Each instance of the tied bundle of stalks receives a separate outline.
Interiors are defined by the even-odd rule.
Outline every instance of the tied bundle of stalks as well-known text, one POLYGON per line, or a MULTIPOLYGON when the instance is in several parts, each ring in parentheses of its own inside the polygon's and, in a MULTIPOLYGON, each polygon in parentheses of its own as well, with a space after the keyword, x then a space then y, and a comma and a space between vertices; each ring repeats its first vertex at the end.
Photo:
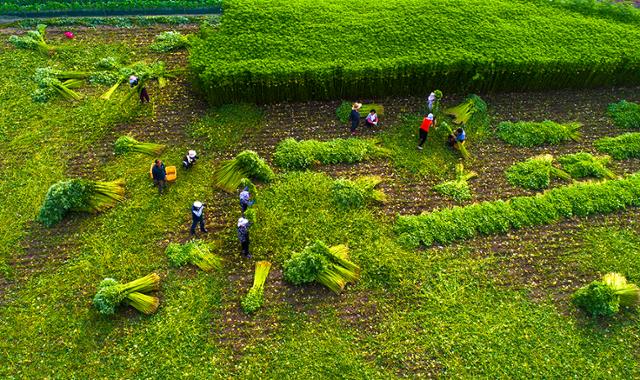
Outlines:
POLYGON ((45 40, 46 32, 46 25, 42 24, 38 24, 35 30, 28 31, 26 34, 21 36, 13 35, 9 37, 9 42, 18 48, 25 49, 34 50, 39 51, 44 54, 49 54, 56 49, 52 46, 47 44, 45 40))
POLYGON ((386 194, 382 191, 375 188, 382 182, 382 178, 378 176, 366 176, 358 178, 354 181, 343 179, 339 179, 334 182, 332 189, 332 194, 334 202, 337 206, 344 208, 359 207, 363 206, 370 200, 383 203, 387 201, 386 194))
MULTIPOLYGON (((123 104, 127 102, 135 95, 139 95, 140 91, 144 88, 147 82, 151 80, 157 80, 160 88, 165 87, 168 81, 168 78, 172 78, 174 75, 168 72, 163 61, 158 61, 151 64, 147 64, 143 62, 136 63, 130 66, 122 67, 117 68, 115 72, 115 82, 104 94, 100 96, 100 99, 109 100, 122 83, 126 83, 131 75, 138 76, 138 84, 132 88, 129 89, 127 94, 122 101, 123 104)), ((100 62, 105 65, 110 64, 117 65, 116 61, 100 62)))
POLYGON ((99 212, 114 206, 118 202, 124 199, 124 180, 119 180, 108 182, 97 182, 79 179, 58 182, 51 186, 48 191, 38 216, 38 220, 48 227, 55 225, 62 220, 68 211, 92 212, 99 212))
POLYGON ((123 154, 129 152, 137 152, 145 154, 152 156, 156 156, 160 154, 164 149, 166 145, 151 143, 143 143, 138 141, 130 136, 121 136, 116 140, 115 145, 115 154, 123 154))
POLYGON ((457 164, 455 169, 456 171, 456 176, 455 180, 446 182, 436 185, 433 189, 440 194, 448 196, 457 201, 461 201, 471 199, 472 195, 468 183, 469 180, 477 176, 477 173, 472 171, 466 172, 465 173, 463 164, 457 164))
POLYGON ((93 299, 93 304, 101 314, 110 315, 115 313, 115 309, 123 302, 125 302, 141 312, 145 314, 151 314, 155 312, 159 305, 159 298, 143 294, 159 289, 160 277, 155 272, 146 276, 125 284, 122 284, 112 278, 106 278, 100 282, 97 292, 93 299))
POLYGON ((303 251, 293 254, 291 258, 284 263, 284 276, 286 280, 296 285, 299 285, 316 281, 326 286, 333 291, 338 294, 342 291, 347 283, 356 281, 359 277, 360 268, 348 259, 348 248, 344 245, 340 245, 329 248, 322 241, 317 241, 306 247, 303 251))
POLYGON ((478 131, 488 126, 489 120, 487 110, 487 105, 479 96, 472 94, 466 98, 464 102, 455 107, 449 108, 444 111, 445 114, 453 116, 454 118, 453 122, 456 124, 464 124, 471 130, 478 131))
POLYGON ((48 67, 46 68, 37 68, 34 76, 34 80, 38 85, 38 89, 32 93, 32 99, 37 102, 46 102, 57 94, 68 100, 81 100, 81 95, 70 89, 80 87, 84 81, 90 74, 85 72, 66 72, 56 71, 48 67))
POLYGON ((272 170, 264 160, 258 156, 256 152, 249 150, 245 150, 237 155, 234 159, 225 162, 216 169, 214 173, 214 185, 230 193, 236 191, 241 184, 243 178, 251 178, 266 182, 270 182, 275 176, 272 170))
POLYGON ((210 271, 214 269, 220 269, 222 266, 220 258, 212 253, 209 244, 200 240, 195 240, 184 244, 170 243, 167 247, 165 251, 168 257, 170 264, 175 267, 180 267, 187 264, 192 264, 197 266, 204 271, 210 271))
POLYGON ((507 169, 506 176, 509 183, 515 186, 519 186, 526 189, 537 190, 543 189, 549 186, 551 177, 559 178, 564 180, 571 181, 572 179, 570 175, 562 170, 553 166, 553 156, 548 154, 531 157, 525 161, 513 165, 507 169))
POLYGON ((242 299, 241 304, 243 311, 248 314, 254 313, 256 311, 264 304, 264 284, 265 282, 271 267, 271 263, 267 261, 260 261, 256 263, 254 279, 252 287, 244 298, 242 299))
POLYGON ((575 305, 584 310, 594 317, 601 316, 612 316, 620 310, 620 307, 633 307, 640 304, 640 289, 637 285, 628 283, 626 279, 623 275, 616 273, 608 273, 603 276, 602 281, 594 281, 576 291, 572 296, 572 300, 575 305))
POLYGON ((611 157, 606 155, 600 156, 594 156, 589 153, 581 152, 579 153, 571 154, 560 156, 558 160, 564 170, 574 178, 581 178, 590 177, 615 179, 616 175, 606 167, 611 163, 611 157))

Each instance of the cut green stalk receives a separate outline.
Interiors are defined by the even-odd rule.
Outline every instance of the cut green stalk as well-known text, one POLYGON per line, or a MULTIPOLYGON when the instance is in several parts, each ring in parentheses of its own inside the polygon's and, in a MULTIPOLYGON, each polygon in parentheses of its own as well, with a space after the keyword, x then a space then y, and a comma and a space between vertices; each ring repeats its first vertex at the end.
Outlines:
POLYGON ((175 267, 180 267, 187 264, 192 264, 197 266, 204 271, 209 271, 215 269, 220 269, 222 265, 221 259, 210 251, 210 246, 206 242, 199 240, 195 240, 182 245, 175 243, 170 243, 167 247, 165 251, 168 257, 170 264, 175 267))
POLYGON ((268 275, 269 271, 271 267, 271 263, 267 261, 258 261, 256 265, 253 285, 246 296, 242 299, 241 304, 244 311, 248 314, 255 312, 263 305, 264 299, 264 284, 268 275))
POLYGON ((148 296, 142 293, 144 293, 159 289, 160 278, 157 274, 153 273, 125 284, 121 284, 117 281, 111 278, 104 279, 99 285, 98 290, 92 302, 101 314, 113 314, 117 306, 124 301, 145 314, 150 314, 156 311, 160 301, 155 297, 148 296))
POLYGON ((131 306, 143 313, 148 315, 156 312, 159 305, 160 301, 157 297, 151 296, 137 292, 133 292, 126 295, 126 302, 131 306))
POLYGON ((165 145, 152 143, 143 143, 138 141, 130 136, 122 136, 116 140, 115 145, 115 154, 123 154, 129 152, 137 152, 145 154, 152 156, 157 156, 165 149, 165 145))

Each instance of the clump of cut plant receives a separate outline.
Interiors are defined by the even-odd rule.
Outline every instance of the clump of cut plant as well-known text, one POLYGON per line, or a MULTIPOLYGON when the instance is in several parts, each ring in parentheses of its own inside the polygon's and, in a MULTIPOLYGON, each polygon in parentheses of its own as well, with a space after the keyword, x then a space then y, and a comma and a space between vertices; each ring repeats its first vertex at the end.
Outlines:
POLYGON ((457 164, 455 169, 456 173, 456 180, 444 182, 433 187, 434 191, 451 198, 458 202, 471 199, 472 195, 467 181, 477 176, 477 173, 472 171, 466 172, 465 173, 463 164, 457 164))
POLYGON ((280 167, 291 170, 304 170, 316 164, 325 164, 354 163, 382 155, 386 154, 386 151, 378 146, 379 141, 352 138, 348 139, 336 139, 324 142, 313 140, 297 141, 292 138, 287 138, 279 143, 274 154, 274 162, 280 167))
MULTIPOLYGON (((150 64, 144 62, 140 62, 127 66, 117 67, 113 69, 113 73, 116 79, 113 84, 100 98, 105 100, 109 100, 122 83, 127 83, 131 75, 135 75, 138 79, 138 83, 133 88, 129 88, 127 93, 121 103, 125 103, 135 95, 139 95, 142 90, 146 85, 146 83, 152 80, 157 80, 159 88, 162 88, 166 86, 168 79, 175 76, 167 70, 164 61, 157 61, 150 64)), ((107 65, 107 62, 100 61, 99 64, 107 65)))
POLYGON ((380 190, 375 189, 382 182, 382 178, 375 176, 366 176, 358 178, 354 181, 343 179, 339 179, 334 182, 332 188, 332 195, 334 203, 341 208, 348 208, 361 207, 370 201, 383 202, 387 202, 386 194, 380 190))
POLYGON ((187 36, 183 35, 179 32, 175 31, 167 31, 155 36, 154 42, 149 46, 150 50, 156 52, 167 52, 174 51, 187 48, 191 45, 187 36))
POLYGON ((506 170, 506 176, 508 181, 511 185, 533 190, 538 190, 548 188, 552 177, 570 181, 572 179, 569 174, 553 166, 553 156, 548 154, 528 158, 526 161, 514 164, 506 170))
POLYGON ((47 26, 43 24, 38 24, 35 30, 30 30, 25 34, 21 36, 13 35, 10 36, 8 41, 16 47, 18 48, 38 51, 45 54, 49 54, 56 49, 45 41, 46 34, 46 30, 47 26))
POLYGON ((616 273, 609 273, 604 275, 601 281, 595 281, 577 290, 572 296, 572 302, 578 307, 593 317, 609 317, 619 312, 621 307, 633 307, 640 304, 640 289, 637 285, 628 283, 626 279, 623 275, 616 273))
POLYGON ((467 126, 470 131, 478 132, 483 130, 488 127, 489 123, 488 108, 486 103, 479 96, 472 94, 465 99, 465 101, 458 105, 444 110, 445 114, 453 116, 453 121, 455 124, 467 126))
POLYGON ((619 101, 621 102, 609 104, 607 110, 607 114, 614 120, 614 125, 620 128, 640 129, 640 104, 629 102, 625 100, 619 101))
POLYGON ((356 281, 359 277, 360 268, 348 259, 348 248, 344 245, 334 246, 330 248, 320 241, 316 241, 306 247, 303 251, 295 253, 284 263, 284 279, 295 285, 301 285, 313 282, 321 283, 333 291, 338 294, 342 291, 347 283, 356 281))
POLYGON ((570 140, 579 141, 581 137, 580 129, 582 125, 579 123, 570 123, 562 124, 547 120, 540 122, 528 122, 524 121, 516 122, 501 122, 498 126, 496 132, 498 137, 509 144, 524 147, 532 147, 547 144, 555 145, 570 140))
MULTIPOLYGON (((352 103, 345 101, 336 109, 336 114, 339 120, 343 123, 348 122, 352 109, 352 103)), ((371 110, 375 110, 378 116, 384 116, 384 106, 380 104, 368 103, 370 104, 364 104, 360 107, 359 112, 360 116, 363 118, 369 114, 371 110)))
POLYGON ((151 143, 146 143, 140 142, 130 136, 121 136, 116 140, 115 145, 115 154, 124 154, 130 152, 136 152, 146 154, 152 156, 156 156, 160 154, 164 149, 166 145, 151 143))
POLYGON ((34 77, 34 81, 38 84, 38 88, 31 94, 33 101, 42 103, 47 101, 57 95, 69 100, 80 100, 82 96, 71 88, 78 88, 84 83, 86 78, 89 77, 90 73, 84 72, 68 72, 58 71, 48 67, 46 68, 37 68, 34 77))
POLYGON ((194 240, 184 244, 170 243, 165 250, 170 264, 174 267, 180 267, 188 264, 192 264, 197 266, 204 271, 210 271, 214 269, 220 269, 222 266, 220 258, 211 252, 210 244, 200 240, 194 240))
POLYGON ((587 177, 604 178, 614 179, 617 176, 610 170, 606 167, 611 163, 611 157, 605 155, 603 156, 594 156, 585 152, 580 152, 578 153, 559 156, 558 161, 561 165, 563 170, 568 173, 574 178, 578 179, 587 177))
POLYGON ((253 285, 245 297, 241 301, 241 306, 244 312, 248 314, 252 314, 262 307, 264 300, 264 284, 268 275, 269 271, 271 267, 271 263, 267 261, 260 261, 256 263, 253 285))
POLYGON ((250 178, 259 180, 265 182, 271 182, 275 176, 272 170, 268 165, 256 152, 249 150, 245 150, 237 155, 234 159, 226 161, 216 169, 213 176, 215 186, 216 186, 228 192, 235 192, 241 183, 243 178, 250 178))
POLYGON ((60 222, 68 212, 72 211, 85 212, 99 212, 114 206, 118 202, 124 199, 124 180, 119 180, 108 182, 98 182, 80 179, 71 179, 73 180, 62 181, 54 184, 49 188, 37 219, 48 227, 50 227, 60 222))
POLYGON ((640 133, 626 133, 615 137, 606 137, 596 140, 594 144, 597 150, 607 154, 617 160, 621 160, 631 158, 640 158, 640 133))
POLYGON ((156 312, 160 302, 157 297, 144 294, 159 289, 160 281, 160 277, 155 273, 153 273, 128 283, 123 284, 112 278, 106 278, 99 283, 98 290, 93 299, 93 304, 101 314, 110 315, 114 314, 116 309, 120 304, 125 303, 133 307, 144 314, 152 314, 156 312))

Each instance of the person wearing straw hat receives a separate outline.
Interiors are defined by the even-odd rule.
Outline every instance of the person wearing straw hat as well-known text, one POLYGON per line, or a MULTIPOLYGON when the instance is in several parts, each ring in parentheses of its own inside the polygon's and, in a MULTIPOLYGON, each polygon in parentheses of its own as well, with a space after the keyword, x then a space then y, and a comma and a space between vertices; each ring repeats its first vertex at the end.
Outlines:
POLYGON ((190 168, 195 164, 198 157, 195 150, 189 150, 187 154, 184 157, 182 162, 185 170, 190 168))
POLYGON ((361 108, 362 104, 356 102, 352 104, 352 110, 350 114, 349 118, 351 122, 351 126, 350 130, 352 135, 356 135, 356 130, 359 125, 360 121, 360 116, 359 109, 361 108))
POLYGON ((422 124, 420 125, 419 132, 420 142, 417 148, 421 151, 423 149, 422 145, 426 142, 428 134, 430 128, 433 124, 434 116, 432 113, 429 113, 423 120, 422 124))
POLYGON ((190 233, 192 236, 195 235, 195 228, 199 223, 201 232, 205 233, 208 232, 205 227, 204 216, 204 209, 205 205, 199 201, 195 201, 193 204, 191 209, 192 213, 192 223, 190 233))
POLYGON ((241 244, 242 250, 242 255, 246 258, 250 258, 252 257, 249 250, 249 245, 250 241, 249 236, 249 227, 251 226, 251 222, 247 219, 243 217, 239 217, 237 225, 237 230, 238 238, 241 244))

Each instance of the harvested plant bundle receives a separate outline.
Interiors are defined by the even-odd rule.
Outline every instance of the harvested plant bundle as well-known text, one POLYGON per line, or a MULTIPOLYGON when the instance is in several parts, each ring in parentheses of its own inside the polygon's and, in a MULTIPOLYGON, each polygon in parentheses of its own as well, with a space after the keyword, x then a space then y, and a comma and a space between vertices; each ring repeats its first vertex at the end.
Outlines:
POLYGON ((291 170, 301 170, 306 169, 317 163, 324 164, 354 163, 385 154, 385 150, 377 146, 378 140, 368 140, 351 138, 349 139, 336 139, 324 142, 313 140, 297 141, 292 138, 287 138, 279 143, 274 154, 274 162, 280 167, 291 170))
POLYGON ((491 235, 505 233, 510 230, 550 224, 566 218, 577 216, 581 217, 598 214, 606 214, 622 210, 629 206, 640 206, 640 172, 625 178, 600 182, 582 182, 560 187, 532 196, 515 197, 505 201, 500 200, 496 201, 476 203, 462 207, 456 206, 414 216, 400 216, 395 225, 395 230, 399 235, 399 241, 411 247, 417 247, 421 244, 429 246, 436 242, 442 244, 449 244, 453 242, 472 238, 478 235, 491 235))
POLYGON ((9 42, 18 48, 26 49, 35 50, 39 51, 43 53, 48 53, 54 50, 54 47, 47 44, 45 40, 46 32, 46 25, 42 24, 38 24, 35 30, 28 31, 26 34, 21 36, 13 35, 9 37, 9 42))
POLYGON ((526 161, 517 163, 508 168, 505 172, 508 182, 514 186, 518 186, 527 189, 537 190, 549 187, 551 177, 555 177, 566 180, 571 180, 571 176, 567 173, 553 166, 553 156, 548 154, 528 158, 526 161))
POLYGON ((434 190, 439 193, 450 197, 457 201, 467 200, 472 198, 471 192, 467 181, 477 176, 477 173, 471 171, 465 173, 463 164, 457 164, 455 169, 456 171, 456 179, 452 181, 448 181, 434 186, 434 190))
POLYGON ((454 117, 453 122, 456 124, 462 124, 468 127, 472 131, 478 131, 486 128, 489 124, 489 120, 487 108, 487 104, 478 96, 473 93, 466 98, 464 102, 454 107, 444 110, 445 114, 450 115, 454 117))
POLYGON ((255 312, 263 305, 264 299, 264 284, 268 275, 269 271, 271 267, 271 263, 267 261, 258 261, 256 264, 253 286, 242 300, 241 305, 245 313, 250 314, 255 312))
POLYGON ((621 306, 626 307, 632 307, 640 304, 640 288, 634 284, 629 284, 624 276, 617 273, 609 273, 603 276, 602 281, 595 281, 579 289, 573 294, 572 299, 574 304, 594 317, 601 316, 611 316, 618 312, 621 306))
POLYGON ((146 154, 152 156, 156 156, 160 154, 164 149, 166 145, 151 143, 143 143, 136 140, 132 137, 128 136, 121 136, 116 140, 115 145, 115 154, 123 154, 129 152, 137 152, 146 154))
POLYGON ((154 43, 149 46, 150 50, 157 52, 166 52, 173 51, 181 49, 186 48, 190 45, 188 37, 176 31, 167 31, 160 34, 155 37, 154 43))
POLYGON ((130 66, 122 67, 118 68, 115 74, 117 78, 115 82, 100 98, 105 100, 109 100, 113 94, 121 84, 127 82, 130 76, 134 75, 138 77, 138 84, 129 90, 122 102, 125 103, 132 97, 140 92, 145 85, 147 81, 153 80, 157 80, 160 88, 166 87, 167 79, 174 76, 166 70, 165 63, 162 61, 158 61, 151 64, 140 62, 134 64, 130 66))
POLYGON ((610 104, 607 109, 607 114, 613 119, 616 126, 620 128, 640 129, 640 104, 629 102, 622 100, 619 102, 610 104))
POLYGON ((116 307, 124 301, 138 310, 146 314, 152 314, 157 310, 159 303, 159 298, 143 294, 159 289, 160 278, 155 272, 146 276, 125 284, 122 284, 112 278, 106 278, 100 282, 97 292, 93 299, 93 303, 100 313, 108 315, 115 313, 116 307))
POLYGON ((338 294, 343 290, 345 285, 358 279, 360 270, 358 266, 349 260, 348 255, 348 248, 344 245, 340 245, 329 248, 322 241, 316 241, 306 247, 303 251, 295 253, 284 263, 284 276, 286 280, 296 285, 300 285, 316 281, 326 286, 333 291, 338 294))
POLYGON ((558 161, 561 165, 563 170, 568 173, 575 179, 589 177, 615 179, 616 175, 606 167, 611 161, 611 157, 607 156, 594 156, 588 153, 582 152, 578 153, 559 156, 558 161))
MULTIPOLYGON (((343 123, 345 123, 349 121, 350 114, 352 110, 352 103, 344 101, 336 110, 336 114, 339 120, 343 123)), ((384 116, 384 106, 380 104, 364 104, 360 107, 359 112, 360 116, 364 118, 369 114, 371 110, 375 110, 378 116, 384 116)))
POLYGON ((538 146, 544 144, 550 144, 555 145, 568 140, 578 141, 581 137, 579 130, 582 125, 579 123, 570 123, 562 124, 547 120, 540 122, 528 122, 524 121, 516 122, 501 122, 498 126, 496 132, 498 137, 509 144, 524 147, 529 147, 538 146))
POLYGON ((38 220, 49 227, 54 225, 61 221, 67 212, 72 211, 99 212, 111 207, 124 198, 124 180, 119 180, 108 182, 97 182, 80 179, 74 179, 63 181, 53 184, 48 191, 44 203, 39 211, 38 220))
POLYGON ((340 207, 344 208, 359 207, 363 206, 370 200, 384 203, 387 199, 385 193, 380 190, 375 189, 383 180, 377 176, 366 176, 358 178, 354 181, 343 179, 339 179, 333 182, 332 193, 334 203, 340 207))
POLYGON ((245 150, 240 153, 233 159, 225 162, 216 169, 214 173, 214 185, 228 192, 234 192, 242 182, 242 178, 253 178, 265 182, 270 182, 275 176, 272 170, 264 160, 258 156, 256 152, 249 150, 245 150))
POLYGON ((167 247, 165 251, 168 257, 170 264, 175 267, 180 267, 187 264, 192 264, 197 266, 204 271, 208 271, 221 268, 221 259, 212 253, 211 253, 209 244, 200 240, 195 240, 184 244, 170 243, 167 247))
POLYGON ((615 137, 605 137, 597 140, 593 143, 598 151, 606 153, 615 159, 620 160, 630 158, 640 158, 640 133, 626 133, 615 137))
POLYGON ((77 100, 81 99, 81 95, 69 88, 73 87, 77 87, 83 83, 84 79, 88 77, 89 73, 81 72, 59 72, 47 67, 48 68, 37 68, 33 79, 38 85, 38 89, 32 93, 33 100, 37 102, 46 102, 56 94, 60 94, 63 98, 71 100, 77 100))

